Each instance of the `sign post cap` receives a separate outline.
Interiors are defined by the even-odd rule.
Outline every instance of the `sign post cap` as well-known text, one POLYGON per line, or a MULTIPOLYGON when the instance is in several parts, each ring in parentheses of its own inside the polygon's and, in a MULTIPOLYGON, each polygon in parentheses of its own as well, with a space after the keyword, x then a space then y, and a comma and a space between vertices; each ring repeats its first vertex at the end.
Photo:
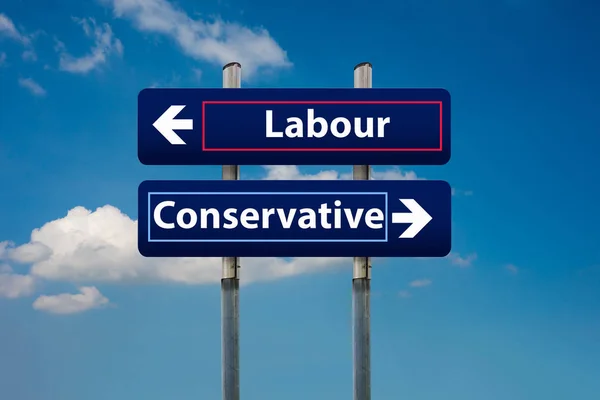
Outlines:
POLYGON ((228 67, 235 66, 239 66, 237 67, 241 68, 241 64, 238 62, 231 62, 229 63, 224 66, 223 65, 223 70, 227 69, 228 67))
POLYGON ((355 70, 363 66, 367 66, 372 68, 372 64, 369 62, 362 62, 358 64, 354 67, 354 71, 355 70))

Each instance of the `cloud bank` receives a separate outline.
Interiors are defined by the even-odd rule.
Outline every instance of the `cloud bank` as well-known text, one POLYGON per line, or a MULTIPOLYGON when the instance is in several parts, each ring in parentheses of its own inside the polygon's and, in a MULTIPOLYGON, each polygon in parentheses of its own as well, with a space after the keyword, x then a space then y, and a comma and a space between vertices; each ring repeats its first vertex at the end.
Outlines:
MULTIPOLYGON (((70 313, 81 312, 106 305, 108 301, 94 285, 122 282, 131 283, 166 282, 194 285, 219 283, 221 276, 221 258, 146 258, 140 255, 137 246, 137 221, 132 219, 114 206, 106 205, 93 210, 80 206, 72 208, 65 216, 51 221, 32 231, 29 242, 19 245, 8 241, 0 242, 0 259, 8 263, 30 265, 28 275, 15 274, 7 267, 0 271, 0 297, 16 298, 31 295, 35 289, 37 281, 69 282, 80 287, 80 293, 74 294, 68 293, 52 296, 41 296, 34 303, 35 309, 55 313, 70 313)), ((353 265, 351 258, 246 258, 242 259, 242 284, 279 279, 353 265)), ((341 174, 334 170, 325 170, 312 174, 302 174, 297 166, 265 166, 265 179, 282 180, 305 179, 309 180, 336 179, 351 179, 351 174, 341 174)), ((385 171, 373 173, 373 179, 419 179, 414 172, 393 168, 385 171)), ((451 253, 449 259, 452 264, 468 268, 476 258, 476 253, 464 257, 456 253, 451 253)), ((415 280, 409 285, 413 288, 431 285, 430 279, 415 280)))
MULTIPOLYGON (((137 223, 115 207, 107 205, 92 211, 79 206, 70 210, 65 217, 49 222, 32 232, 30 242, 17 247, 6 241, 2 246, 6 258, 13 262, 22 263, 31 263, 30 275, 46 280, 63 281, 79 283, 102 282, 172 282, 188 284, 203 284, 220 282, 221 275, 221 258, 143 258, 137 250, 137 223)), ((295 258, 289 259, 277 258, 243 259, 243 283, 271 280, 343 265, 344 261, 350 266, 350 260, 343 258, 295 258)))

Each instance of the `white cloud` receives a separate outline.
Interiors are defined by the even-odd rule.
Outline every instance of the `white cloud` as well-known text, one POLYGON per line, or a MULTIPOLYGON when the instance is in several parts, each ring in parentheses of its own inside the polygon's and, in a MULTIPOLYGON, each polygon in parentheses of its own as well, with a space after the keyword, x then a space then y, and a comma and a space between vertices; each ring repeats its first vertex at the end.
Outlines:
POLYGON ((227 22, 217 18, 213 21, 192 18, 184 11, 166 0, 99 0, 103 3, 111 7, 116 17, 130 20, 136 29, 145 32, 160 34, 168 37, 175 41, 186 55, 198 60, 202 60, 221 65, 234 61, 241 62, 243 69, 243 76, 252 76, 260 67, 277 68, 290 66, 286 53, 264 28, 251 29, 235 23, 227 22))
POLYGON ((57 41, 55 48, 60 53, 59 64, 59 69, 68 72, 81 74, 85 74, 99 67, 107 62, 107 57, 112 54, 116 54, 121 55, 123 51, 123 46, 120 40, 114 36, 112 29, 107 23, 99 24, 92 18, 85 19, 73 18, 75 22, 81 25, 85 35, 94 39, 94 44, 87 55, 79 57, 75 57, 67 52, 64 43, 57 41))
POLYGON ((7 250, 9 258, 13 261, 20 263, 34 263, 43 260, 51 255, 51 251, 48 247, 41 243, 37 242, 31 242, 20 246, 17 248, 8 248, 7 250))
POLYGON ((6 258, 9 251, 13 246, 14 248, 14 243, 10 241, 1 241, 0 244, 0 259, 2 259, 6 258))
POLYGON ((457 266, 461 268, 466 268, 472 265, 473 262, 477 259, 477 255, 476 253, 472 253, 464 257, 457 253, 450 253, 447 257, 449 258, 452 264, 457 266))
POLYGON ((30 36, 24 34, 19 31, 16 27, 11 19, 6 15, 0 12, 0 35, 3 35, 15 40, 25 45, 31 45, 31 40, 30 36))
POLYGON ((418 180, 423 179, 417 177, 416 173, 412 171, 403 171, 397 168, 387 169, 389 170, 379 171, 372 171, 371 179, 376 180, 418 180))
MULTIPOLYGON (((264 180, 347 180, 352 179, 352 173, 341 173, 333 169, 321 171, 315 174, 305 174, 301 173, 298 167, 294 165, 288 166, 263 166, 267 173, 264 180)), ((372 171, 371 176, 371 180, 414 180, 419 179, 413 171, 403 171, 397 168, 393 168, 385 171, 372 171)))
MULTIPOLYGON (((137 248, 137 221, 132 220, 115 207, 107 205, 92 212, 82 207, 72 208, 65 217, 49 222, 32 232, 30 242, 18 247, 9 242, 0 242, 0 256, 14 260, 32 262, 29 274, 43 279, 76 282, 112 282, 125 281, 134 282, 165 281, 192 284, 218 283, 221 276, 221 258, 145 258, 140 255, 137 248)), ((352 264, 350 258, 243 258, 242 263, 242 284, 263 280, 270 280, 352 264)))
POLYGON ((333 170, 329 170, 321 171, 315 174, 305 174, 301 173, 297 166, 292 165, 288 166, 262 166, 268 174, 263 178, 266 180, 334 180, 343 179, 341 174, 337 171, 333 170))
POLYGON ((91 286, 89 287, 83 287, 79 288, 80 293, 76 294, 65 293, 57 295, 43 295, 38 297, 33 304, 33 308, 37 310, 57 314, 69 314, 80 313, 89 310, 102 307, 109 304, 109 300, 101 294, 96 287, 91 286))
POLYGON ((6 14, 0 13, 0 36, 5 36, 14 40, 25 46, 26 50, 22 53, 22 58, 27 61, 37 61, 37 55, 32 47, 33 43, 32 42, 36 34, 26 34, 16 28, 15 24, 13 22, 6 14))
POLYGON ((13 299, 30 295, 35 291, 35 281, 34 277, 27 275, 14 274, 9 266, 3 263, 0 267, 0 297, 13 299))
POLYGON ((422 279, 418 280, 415 280, 410 283, 410 286, 413 287, 417 288, 424 287, 431 285, 432 281, 428 279, 422 279))
MULTIPOLYGON (((297 165, 281 165, 279 166, 262 166, 268 174, 262 179, 269 180, 347 180, 352 179, 352 172, 343 173, 332 169, 320 171, 314 174, 306 174, 301 172, 297 165)), ((414 171, 406 171, 396 167, 391 168, 384 170, 374 170, 371 166, 371 180, 423 180, 424 178, 418 177, 414 171)), ((472 196, 473 192, 452 188, 452 195, 472 196)))
POLYGON ((410 292, 406 290, 402 290, 398 292, 398 296, 402 298, 410 298, 412 296, 410 292))
POLYGON ((46 90, 39 84, 32 79, 30 78, 19 78, 18 81, 19 85, 27 89, 33 94, 37 96, 45 96, 46 94, 46 90))

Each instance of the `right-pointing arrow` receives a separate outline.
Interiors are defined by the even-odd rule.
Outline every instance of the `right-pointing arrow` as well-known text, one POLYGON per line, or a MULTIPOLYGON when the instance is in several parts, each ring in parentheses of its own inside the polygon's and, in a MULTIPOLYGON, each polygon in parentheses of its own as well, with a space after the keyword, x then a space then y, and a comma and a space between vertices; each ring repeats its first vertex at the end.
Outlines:
POLYGON ((404 238, 413 239, 433 218, 413 199, 398 199, 409 209, 410 213, 392 213, 392 223, 409 223, 411 224, 398 238, 404 238))

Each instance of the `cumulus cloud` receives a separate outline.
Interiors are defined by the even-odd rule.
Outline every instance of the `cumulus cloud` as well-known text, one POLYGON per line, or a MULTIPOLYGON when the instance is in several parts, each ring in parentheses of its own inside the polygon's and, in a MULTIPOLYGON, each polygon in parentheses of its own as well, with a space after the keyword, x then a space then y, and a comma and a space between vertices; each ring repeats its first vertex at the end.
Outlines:
POLYGON ((419 288, 424 287, 431 285, 432 281, 428 279, 418 279, 420 280, 415 280, 411 282, 410 281, 410 286, 415 288, 419 288))
POLYGON ((46 90, 39 84, 31 78, 19 78, 18 81, 19 85, 24 88, 30 91, 33 95, 38 96, 45 96, 46 94, 46 90))
POLYGON ((244 76, 250 76, 262 67, 277 68, 291 66, 286 53, 277 43, 264 28, 251 29, 236 23, 227 22, 220 19, 210 20, 193 19, 183 10, 166 0, 100 0, 100 2, 112 8, 114 15, 118 18, 129 19, 137 30, 163 35, 176 42, 183 52, 189 57, 221 65, 234 61, 240 62, 244 69, 244 76))
MULTIPOLYGON (((289 166, 263 166, 267 174, 264 178, 266 180, 347 180, 352 179, 352 173, 341 173, 332 169, 328 170, 324 170, 314 174, 303 174, 296 165, 289 166)), ((371 171, 371 180, 414 180, 419 179, 414 171, 403 171, 398 168, 394 168, 384 171, 371 171)))
POLYGON ((13 299, 31 295, 35 289, 35 278, 29 275, 23 275, 12 273, 12 269, 6 264, 0 264, 0 297, 13 299))
POLYGON ((472 253, 464 257, 457 253, 450 253, 447 257, 449 258, 451 263, 461 268, 465 268, 470 267, 477 258, 477 254, 476 253, 472 253))
POLYGON ((121 55, 123 51, 123 46, 120 40, 114 36, 112 29, 107 23, 99 24, 92 18, 83 19, 77 18, 72 18, 76 23, 80 24, 86 36, 91 38, 95 41, 89 52, 83 56, 77 57, 73 56, 67 52, 66 47, 63 42, 57 41, 56 49, 59 53, 59 69, 63 71, 80 74, 85 74, 105 64, 109 55, 114 54, 121 55))
POLYGON ((95 287, 79 287, 79 293, 75 294, 65 293, 57 295, 43 295, 38 297, 33 304, 34 309, 55 314, 71 314, 80 313, 89 310, 102 307, 109 304, 109 300, 101 294, 99 290, 95 287))
MULTIPOLYGON (((221 277, 221 258, 145 258, 140 255, 137 248, 137 223, 115 207, 108 205, 91 211, 81 207, 76 207, 69 211, 65 217, 49 222, 32 232, 30 242, 20 246, 7 242, 0 242, 0 256, 21 262, 31 262, 30 274, 38 278, 82 283, 89 282, 143 282, 162 281, 194 284, 217 283, 221 277)), ((350 264, 350 258, 294 258, 290 259, 276 258, 249 258, 242 260, 242 283, 276 279, 350 264)))

